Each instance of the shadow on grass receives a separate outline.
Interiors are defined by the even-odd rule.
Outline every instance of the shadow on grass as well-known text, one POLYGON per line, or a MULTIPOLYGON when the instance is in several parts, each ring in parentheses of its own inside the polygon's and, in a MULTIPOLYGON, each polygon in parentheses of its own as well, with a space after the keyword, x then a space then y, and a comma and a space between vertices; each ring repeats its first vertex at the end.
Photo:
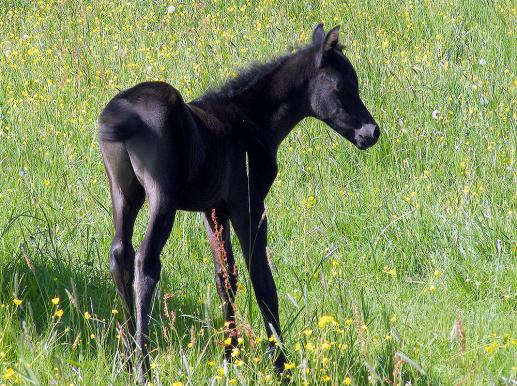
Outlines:
MULTIPOLYGON (((0 302, 13 310, 19 320, 18 331, 23 334, 37 336, 45 335, 51 330, 63 331, 72 330, 76 335, 63 335, 70 345, 87 345, 91 334, 97 335, 100 331, 104 336, 104 348, 115 351, 117 347, 117 325, 124 322, 122 307, 109 272, 106 258, 106 269, 102 270, 87 263, 79 263, 74 267, 67 267, 65 263, 57 265, 55 261, 51 260, 44 264, 41 258, 30 258, 28 254, 23 253, 9 262, 0 262, 0 302), (14 305, 15 298, 23 301, 18 305, 14 305), (81 340, 77 342, 77 335, 81 336, 81 340)), ((180 297, 174 296, 164 300, 164 295, 168 290, 166 282, 157 290, 154 302, 150 328, 151 334, 150 339, 152 348, 185 347, 193 338, 194 331, 198 331, 209 324, 215 327, 222 327, 222 318, 207 321, 204 306, 191 297, 180 297), (163 303, 167 304, 167 315, 163 303)), ((95 345, 91 345, 90 352, 95 352, 95 345)))

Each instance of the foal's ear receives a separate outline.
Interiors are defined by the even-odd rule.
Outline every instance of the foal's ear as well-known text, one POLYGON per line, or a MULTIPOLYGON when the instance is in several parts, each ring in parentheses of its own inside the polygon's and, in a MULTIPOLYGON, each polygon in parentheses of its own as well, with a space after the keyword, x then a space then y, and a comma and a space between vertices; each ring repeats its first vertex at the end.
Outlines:
POLYGON ((312 36, 312 43, 316 45, 322 44, 325 39, 324 24, 320 23, 314 28, 312 36))
MULTIPOLYGON (((325 59, 334 49, 339 47, 338 40, 339 36, 340 26, 338 25, 329 31, 321 42, 321 48, 317 56, 316 61, 317 67, 321 67, 325 65, 325 59)), ((315 29, 313 36, 316 32, 315 29)))
POLYGON ((340 25, 338 25, 328 32, 324 41, 323 52, 332 50, 337 47, 338 42, 340 27, 340 25))

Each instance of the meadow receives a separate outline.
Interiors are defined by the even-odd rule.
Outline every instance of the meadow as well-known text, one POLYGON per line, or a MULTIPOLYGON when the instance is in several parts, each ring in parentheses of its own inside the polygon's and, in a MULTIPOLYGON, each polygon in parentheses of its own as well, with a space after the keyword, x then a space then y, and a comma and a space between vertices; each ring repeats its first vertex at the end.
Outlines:
MULTIPOLYGON (((97 117, 107 101, 119 91, 145 80, 163 80, 173 84, 187 101, 220 84, 253 61, 265 61, 308 43, 314 24, 341 25, 341 43, 358 73, 362 98, 383 130, 378 145, 362 153, 323 124, 309 118, 296 127, 279 150, 279 175, 267 200, 270 244, 292 384, 500 385, 517 381, 517 167, 516 163, 517 107, 517 7, 511 0, 309 1, 246 0, 210 1, 58 1, 0 0, 0 385, 124 385, 132 382, 127 373, 118 329, 123 314, 109 272, 108 253, 113 231, 108 187, 97 141, 97 117)), ((174 229, 162 255, 163 275, 155 297, 151 330, 153 385, 266 385, 279 383, 265 354, 267 339, 241 255, 234 241, 241 282, 237 298, 238 324, 243 340, 233 363, 223 363, 223 318, 215 287, 210 250, 199 213, 177 213, 174 229)), ((135 245, 143 234, 148 214, 144 209, 137 220, 135 245)))

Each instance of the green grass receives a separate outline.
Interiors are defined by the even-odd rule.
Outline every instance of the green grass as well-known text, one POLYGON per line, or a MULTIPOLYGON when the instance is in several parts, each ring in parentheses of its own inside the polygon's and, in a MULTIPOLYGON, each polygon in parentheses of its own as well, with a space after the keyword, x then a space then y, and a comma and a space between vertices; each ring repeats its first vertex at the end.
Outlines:
MULTIPOLYGON (((195 2, 130 1, 44 1, 0 0, 0 378, 0 384, 128 384, 115 324, 121 319, 120 307, 109 274, 107 256, 112 234, 109 193, 96 138, 96 118, 108 100, 120 90, 145 80, 168 80, 189 100, 222 82, 250 60, 265 60, 307 42, 316 22, 342 25, 341 40, 358 73, 363 99, 382 128, 381 140, 374 148, 362 153, 316 120, 307 119, 289 135, 279 153, 280 173, 267 201, 270 230, 269 243, 275 266, 286 349, 294 367, 292 379, 294 384, 342 384, 348 376, 354 385, 388 382, 398 384, 503 384, 517 378, 516 168, 517 10, 510 0, 394 1, 237 1, 195 2), (339 325, 323 323, 331 315, 339 325), (64 311, 61 318, 54 315, 58 308, 64 311), (50 302, 57 295, 59 306, 50 302)), ((164 268, 155 301, 151 331, 154 384, 265 384, 278 382, 264 353, 264 342, 250 346, 247 333, 240 366, 222 365, 222 315, 215 289, 209 248, 198 214, 180 213, 162 257, 164 268), (164 315, 164 296, 168 293, 168 309, 175 312, 175 322, 164 315)), ((240 327, 250 326, 255 337, 265 339, 262 324, 239 253, 238 260, 243 287, 237 298, 240 327)), ((137 221, 135 243, 142 237, 146 221, 146 210, 137 221)))

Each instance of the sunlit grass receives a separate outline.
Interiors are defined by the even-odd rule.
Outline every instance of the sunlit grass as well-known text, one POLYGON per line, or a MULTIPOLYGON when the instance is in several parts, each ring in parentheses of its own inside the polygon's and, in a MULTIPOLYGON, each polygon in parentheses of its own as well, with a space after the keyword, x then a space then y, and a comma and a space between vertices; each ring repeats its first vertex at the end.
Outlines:
MULTIPOLYGON (((265 60, 307 42, 316 23, 342 24, 341 40, 359 75, 362 97, 383 129, 381 140, 374 148, 361 153, 316 120, 306 120, 289 135, 279 153, 280 173, 267 202, 270 227, 269 242, 279 294, 282 326, 294 384, 471 384, 504 383, 517 377, 516 187, 516 6, 510 1, 453 1, 389 2, 374 0, 292 2, 274 1, 155 2, 59 1, 0 1, 0 284, 0 384, 127 384, 128 380, 118 326, 123 314, 109 275, 107 254, 112 233, 109 193, 96 138, 96 120, 101 109, 118 91, 145 80, 168 80, 189 100, 220 84, 248 62, 265 60)), ((265 352, 266 336, 239 253, 241 285, 237 298, 238 324, 243 339, 232 365, 223 362, 223 322, 213 280, 211 256, 198 214, 180 213, 163 255, 162 281, 155 297, 151 339, 154 384, 277 384, 265 352)), ((142 237, 147 215, 138 218, 135 243, 142 237)))

